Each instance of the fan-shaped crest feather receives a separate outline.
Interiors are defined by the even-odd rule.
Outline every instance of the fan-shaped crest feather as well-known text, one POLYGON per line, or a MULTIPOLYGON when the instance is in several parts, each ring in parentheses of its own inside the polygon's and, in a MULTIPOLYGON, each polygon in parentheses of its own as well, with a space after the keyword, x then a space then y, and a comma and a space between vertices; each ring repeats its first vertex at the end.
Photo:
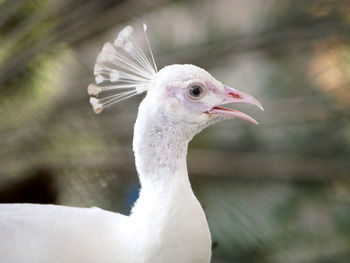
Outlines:
POLYGON ((97 85, 91 83, 88 87, 88 94, 95 97, 90 97, 90 102, 95 113, 99 113, 105 108, 113 104, 141 93, 147 90, 150 81, 157 72, 157 69, 146 32, 148 27, 143 23, 143 29, 153 64, 151 64, 147 57, 135 40, 133 36, 135 30, 130 26, 126 26, 118 35, 113 44, 105 43, 100 53, 98 54, 94 68, 95 81, 97 85), (96 97, 103 93, 110 94, 99 99, 96 97))

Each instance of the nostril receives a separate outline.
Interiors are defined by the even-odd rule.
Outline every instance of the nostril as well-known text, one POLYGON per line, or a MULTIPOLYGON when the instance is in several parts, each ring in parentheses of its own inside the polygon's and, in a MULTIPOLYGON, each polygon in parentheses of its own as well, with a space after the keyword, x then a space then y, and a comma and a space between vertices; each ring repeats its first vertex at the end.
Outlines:
POLYGON ((229 96, 233 98, 241 98, 241 96, 239 94, 231 92, 229 92, 228 95, 229 96))

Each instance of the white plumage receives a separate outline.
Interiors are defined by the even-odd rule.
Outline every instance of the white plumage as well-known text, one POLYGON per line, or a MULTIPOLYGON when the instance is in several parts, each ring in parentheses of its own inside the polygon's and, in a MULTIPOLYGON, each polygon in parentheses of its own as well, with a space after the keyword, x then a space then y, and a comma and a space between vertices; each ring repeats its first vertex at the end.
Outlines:
MULTIPOLYGON (((94 70, 96 84, 89 85, 90 102, 96 114, 115 103, 146 91, 146 95, 140 106, 134 130, 133 148, 135 155, 136 166, 141 184, 140 196, 129 217, 97 208, 77 208, 49 205, 21 204, 0 205, 0 263, 71 263, 82 262, 86 263, 147 262, 154 263, 189 262, 208 263, 211 257, 211 238, 204 212, 192 191, 187 173, 186 158, 188 144, 194 135, 212 123, 229 118, 237 118, 256 123, 251 117, 238 111, 223 108, 218 105, 234 102, 250 103, 262 108, 258 101, 249 95, 223 85, 204 70, 192 65, 174 65, 165 67, 158 72, 150 49, 152 64, 133 38, 133 27, 127 26, 118 36, 113 44, 106 43, 98 56, 94 70), (95 98, 102 94, 106 97, 95 98)), ((143 25, 144 34, 148 26, 143 25)), ((149 43, 146 35, 148 48, 149 43)))

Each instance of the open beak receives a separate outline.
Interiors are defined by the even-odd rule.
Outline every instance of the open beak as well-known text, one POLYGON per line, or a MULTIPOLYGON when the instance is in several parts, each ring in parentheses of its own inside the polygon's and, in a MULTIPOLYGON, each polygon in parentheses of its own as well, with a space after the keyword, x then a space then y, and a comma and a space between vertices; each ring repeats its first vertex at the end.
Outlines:
POLYGON ((248 115, 239 111, 227 108, 220 107, 220 105, 222 105, 232 103, 245 103, 254 105, 258 107, 263 111, 263 108, 259 101, 252 96, 243 92, 237 90, 229 87, 228 86, 224 86, 225 90, 224 98, 222 102, 214 107, 208 111, 208 113, 213 114, 217 114, 222 116, 226 118, 237 118, 254 124, 258 124, 258 122, 254 119, 248 115))

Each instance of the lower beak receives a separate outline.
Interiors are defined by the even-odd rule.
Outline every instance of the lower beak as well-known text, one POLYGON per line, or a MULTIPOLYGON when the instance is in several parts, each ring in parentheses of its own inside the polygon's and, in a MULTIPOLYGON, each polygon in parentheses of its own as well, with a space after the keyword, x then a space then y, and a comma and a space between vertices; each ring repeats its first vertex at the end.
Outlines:
POLYGON ((263 108, 259 101, 252 96, 243 92, 237 90, 229 87, 228 86, 224 86, 225 90, 223 101, 208 111, 208 113, 213 114, 217 114, 222 116, 226 118, 237 118, 254 124, 258 124, 258 122, 254 119, 248 115, 239 111, 227 108, 220 107, 220 105, 222 105, 232 103, 245 103, 254 105, 258 107, 263 111, 263 108))

